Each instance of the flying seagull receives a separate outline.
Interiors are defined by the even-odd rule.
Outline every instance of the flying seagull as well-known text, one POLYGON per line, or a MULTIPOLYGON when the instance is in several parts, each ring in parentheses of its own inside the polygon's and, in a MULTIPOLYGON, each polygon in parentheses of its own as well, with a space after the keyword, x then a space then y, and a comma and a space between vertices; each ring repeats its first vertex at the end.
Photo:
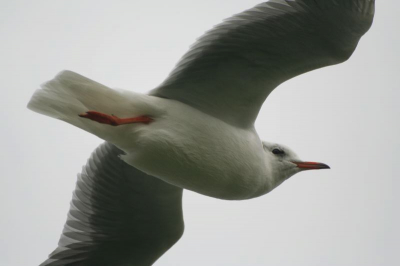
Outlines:
POLYGON ((63 71, 35 92, 27 107, 33 111, 62 120, 98 136, 107 141, 96 149, 79 176, 67 220, 57 248, 42 265, 151 265, 180 239, 184 229, 182 210, 182 190, 187 189, 215 198, 231 200, 251 199, 268 193, 294 174, 304 170, 329 168, 326 164, 302 161, 293 151, 282 145, 261 141, 254 127, 254 122, 263 103, 272 90, 285 81, 308 71, 346 61, 354 51, 361 37, 371 27, 374 11, 374 0, 271 0, 227 19, 202 36, 183 57, 169 76, 162 84, 147 94, 112 89, 70 71, 63 71))

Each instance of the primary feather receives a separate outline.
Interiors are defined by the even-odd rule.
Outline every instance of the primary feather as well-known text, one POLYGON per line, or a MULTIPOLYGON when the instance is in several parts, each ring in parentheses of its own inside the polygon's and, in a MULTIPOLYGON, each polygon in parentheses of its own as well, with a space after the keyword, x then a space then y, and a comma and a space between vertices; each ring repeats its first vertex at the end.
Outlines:
POLYGON ((157 178, 147 175, 122 161, 118 156, 124 153, 110 143, 104 143, 95 150, 79 175, 73 196, 68 217, 57 248, 41 266, 95 266, 106 265, 111 266, 138 265, 150 265, 171 247, 183 234, 184 227, 182 211, 182 189, 168 184, 157 178))
POLYGON ((363 34, 371 27, 374 11, 374 0, 275 0, 260 4, 253 8, 229 18, 202 36, 183 57, 167 79, 157 88, 150 93, 153 95, 178 100, 236 126, 246 128, 252 126, 264 101, 274 88, 285 81, 303 73, 326 66, 343 62, 351 56, 363 34))

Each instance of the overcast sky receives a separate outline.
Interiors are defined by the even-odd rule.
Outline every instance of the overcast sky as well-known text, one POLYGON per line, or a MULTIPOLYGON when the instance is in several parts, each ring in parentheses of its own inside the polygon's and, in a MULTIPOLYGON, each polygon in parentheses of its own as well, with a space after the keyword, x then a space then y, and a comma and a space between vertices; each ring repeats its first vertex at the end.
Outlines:
MULTIPOLYGON (((300 173, 269 194, 257 199, 239 202, 222 201, 185 191, 183 200, 186 230, 182 239, 154 265, 159 266, 189 265, 193 266, 218 265, 241 266, 246 265, 303 266, 353 266, 400 265, 398 254, 400 243, 399 217, 400 189, 400 151, 399 100, 400 68, 399 1, 392 0, 378 1, 375 21, 350 60, 343 64, 318 70, 286 82, 270 95, 257 118, 257 129, 262 139, 289 145, 302 159, 325 162, 333 168, 328 171, 312 171, 300 173)), ((146 92, 161 83, 178 60, 197 37, 223 19, 260 3, 256 0, 194 1, 182 0, 160 1, 53 1, 0 1, 0 66, 1 112, 0 187, 0 266, 39 265, 56 246, 64 224, 78 173, 92 151, 102 140, 68 124, 29 111, 25 106, 36 88, 64 68, 72 70, 108 86, 146 92)))

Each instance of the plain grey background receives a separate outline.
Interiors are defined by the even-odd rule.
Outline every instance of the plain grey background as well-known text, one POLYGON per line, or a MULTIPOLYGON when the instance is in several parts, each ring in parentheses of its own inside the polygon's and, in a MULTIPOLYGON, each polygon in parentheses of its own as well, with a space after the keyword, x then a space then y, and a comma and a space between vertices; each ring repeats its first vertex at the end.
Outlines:
MULTIPOLYGON (((399 80, 400 39, 399 32, 399 2, 394 0, 377 1, 375 21, 370 31, 361 41, 352 58, 346 63, 305 74, 282 85, 269 96, 258 117, 257 128, 263 139, 288 145, 296 151, 302 159, 320 161, 330 165, 333 170, 303 172, 293 177, 269 194, 257 199, 239 202, 223 201, 184 191, 185 234, 182 239, 154 265, 263 265, 348 266, 399 265, 400 230, 399 201, 400 173, 399 80)), ((145 92, 160 84, 195 39, 225 18, 251 7, 260 2, 256 0, 194 1, 75 1, 1 1, 0 6, 0 36, 1 140, 0 159, 1 173, 0 266, 39 265, 55 247, 66 217, 77 174, 93 150, 102 140, 68 124, 29 111, 26 106, 34 90, 61 70, 69 69, 109 86, 145 92)))

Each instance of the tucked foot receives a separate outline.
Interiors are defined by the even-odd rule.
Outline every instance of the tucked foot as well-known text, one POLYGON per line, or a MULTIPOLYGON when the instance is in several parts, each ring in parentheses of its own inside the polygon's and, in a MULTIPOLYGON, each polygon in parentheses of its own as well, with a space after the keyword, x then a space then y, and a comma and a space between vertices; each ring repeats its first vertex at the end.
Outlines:
POLYGON ((114 115, 108 115, 100 112, 92 111, 88 111, 85 113, 79 114, 80 117, 86 118, 95 121, 99 123, 106 124, 113 126, 117 126, 126 124, 137 123, 141 123, 148 124, 153 121, 154 121, 151 117, 147 116, 141 116, 129 118, 120 118, 114 115))

